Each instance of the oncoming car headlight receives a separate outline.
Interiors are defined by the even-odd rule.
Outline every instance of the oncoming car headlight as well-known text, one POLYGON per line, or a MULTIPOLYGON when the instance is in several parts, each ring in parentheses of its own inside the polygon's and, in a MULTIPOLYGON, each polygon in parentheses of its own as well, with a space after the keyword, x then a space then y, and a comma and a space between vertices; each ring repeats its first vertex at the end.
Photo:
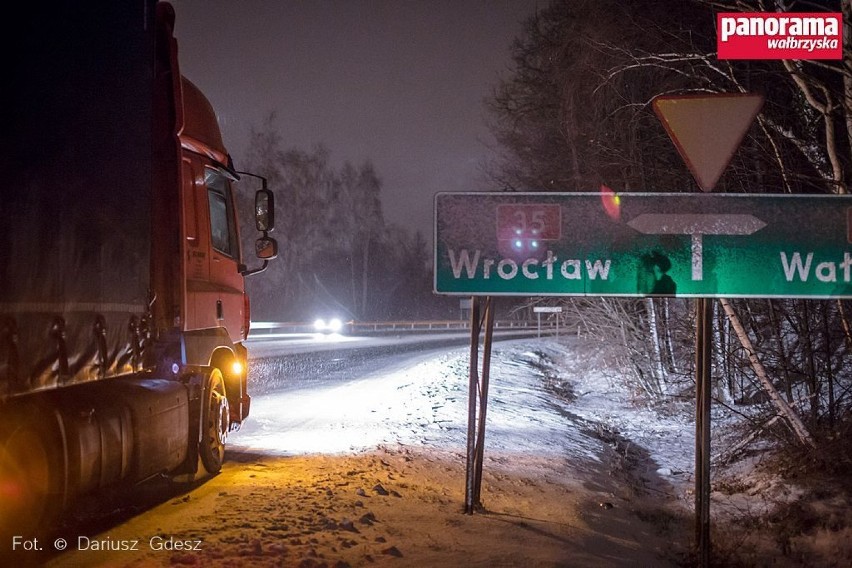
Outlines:
POLYGON ((314 328, 317 332, 324 333, 338 333, 342 331, 343 327, 343 322, 337 317, 327 320, 320 318, 316 319, 314 323, 314 328))

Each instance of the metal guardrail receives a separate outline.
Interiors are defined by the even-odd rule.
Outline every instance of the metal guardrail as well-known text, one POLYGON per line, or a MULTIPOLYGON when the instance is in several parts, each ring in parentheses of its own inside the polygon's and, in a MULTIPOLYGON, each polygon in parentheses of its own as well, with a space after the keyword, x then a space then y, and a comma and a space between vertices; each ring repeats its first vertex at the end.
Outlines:
MULTIPOLYGON (((355 334, 366 334, 428 332, 467 331, 470 327, 470 322, 465 320, 432 320, 428 321, 398 321, 376 322, 362 322, 352 321, 344 323, 344 333, 355 334)), ((254 337, 265 335, 288 333, 316 333, 314 324, 305 322, 251 322, 250 335, 254 337)), ((539 323, 535 320, 500 320, 495 322, 495 330, 532 330, 539 329, 539 323)), ((549 329, 556 326, 555 322, 542 322, 541 329, 549 329)))

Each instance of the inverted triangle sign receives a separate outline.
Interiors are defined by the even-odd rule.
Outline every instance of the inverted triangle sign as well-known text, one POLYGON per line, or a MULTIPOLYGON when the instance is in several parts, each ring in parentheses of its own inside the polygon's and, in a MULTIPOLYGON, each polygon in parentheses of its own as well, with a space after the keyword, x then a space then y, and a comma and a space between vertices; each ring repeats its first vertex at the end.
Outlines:
POLYGON ((763 95, 732 93, 715 94, 658 96, 651 102, 654 110, 690 171, 701 189, 706 192, 712 191, 763 105, 763 95))

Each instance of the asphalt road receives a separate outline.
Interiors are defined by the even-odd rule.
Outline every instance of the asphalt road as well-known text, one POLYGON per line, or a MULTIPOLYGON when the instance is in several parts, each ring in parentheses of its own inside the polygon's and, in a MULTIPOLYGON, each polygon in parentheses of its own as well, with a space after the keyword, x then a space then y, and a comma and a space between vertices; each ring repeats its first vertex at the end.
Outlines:
MULTIPOLYGON (((254 395, 315 385, 324 385, 357 379, 381 369, 388 369, 397 364, 401 355, 426 355, 432 352, 437 353, 453 347, 463 347, 470 344, 470 334, 458 333, 383 335, 354 337, 350 336, 313 334, 283 334, 252 339, 246 344, 249 351, 249 393, 254 395)), ((527 331, 495 332, 494 340, 499 341, 529 337, 536 333, 527 331)))

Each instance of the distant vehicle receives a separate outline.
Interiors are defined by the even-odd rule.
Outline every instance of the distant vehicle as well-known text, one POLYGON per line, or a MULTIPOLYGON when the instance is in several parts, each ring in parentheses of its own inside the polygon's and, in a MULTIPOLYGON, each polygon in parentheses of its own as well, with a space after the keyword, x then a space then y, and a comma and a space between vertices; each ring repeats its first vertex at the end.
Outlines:
POLYGON ((317 318, 314 322, 314 328, 317 332, 326 334, 337 333, 342 333, 344 330, 344 323, 339 317, 332 317, 330 318, 317 318))
POLYGON ((222 140, 213 108, 198 88, 180 74, 174 30, 175 11, 167 2, 129 0, 120 2, 63 2, 46 9, 38 4, 21 5, 15 15, 15 54, 7 75, 2 156, 4 182, 0 204, 0 546, 7 547, 9 534, 27 535, 47 526, 81 496, 110 485, 139 482, 156 475, 195 475, 200 469, 216 474, 222 466, 226 436, 249 416, 246 338, 251 317, 243 277, 262 271, 277 254, 277 242, 267 234, 274 228, 274 199, 265 182, 255 196, 256 254, 263 266, 250 270, 242 261, 233 184, 248 174, 236 171, 222 140))

